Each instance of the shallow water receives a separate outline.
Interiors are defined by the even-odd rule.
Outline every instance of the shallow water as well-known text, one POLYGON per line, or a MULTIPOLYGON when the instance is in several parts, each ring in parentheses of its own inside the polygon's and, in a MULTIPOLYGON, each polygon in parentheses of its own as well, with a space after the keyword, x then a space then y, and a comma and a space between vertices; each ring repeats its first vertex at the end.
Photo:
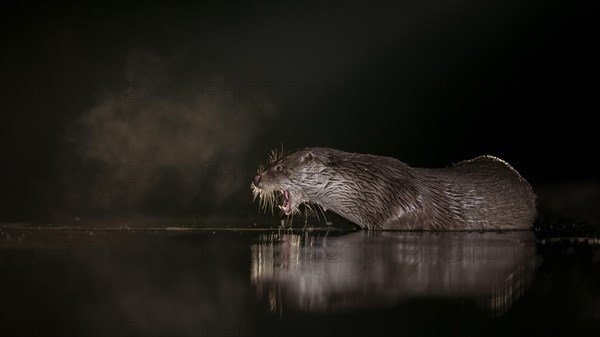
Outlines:
POLYGON ((197 336, 264 335, 411 335, 426 336, 469 335, 599 335, 600 328, 600 240, 593 235, 563 236, 535 234, 531 232, 470 232, 448 233, 380 232, 332 230, 250 230, 246 229, 210 230, 175 228, 151 229, 4 228, 0 229, 0 335, 193 335, 197 336))

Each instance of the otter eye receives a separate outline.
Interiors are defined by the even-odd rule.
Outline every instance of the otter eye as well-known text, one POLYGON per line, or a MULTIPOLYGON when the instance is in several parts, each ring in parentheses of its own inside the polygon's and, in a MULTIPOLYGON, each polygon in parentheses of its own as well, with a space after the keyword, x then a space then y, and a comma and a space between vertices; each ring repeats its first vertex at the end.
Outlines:
POLYGON ((280 172, 283 170, 283 166, 282 165, 278 165, 275 167, 275 171, 280 172))

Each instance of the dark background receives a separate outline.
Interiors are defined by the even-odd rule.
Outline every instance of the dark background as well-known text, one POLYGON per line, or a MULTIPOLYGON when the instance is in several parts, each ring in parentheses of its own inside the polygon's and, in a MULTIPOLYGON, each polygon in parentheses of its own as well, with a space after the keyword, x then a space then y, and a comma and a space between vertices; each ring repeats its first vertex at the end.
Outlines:
POLYGON ((597 17, 591 2, 561 1, 437 1, 367 2, 234 1, 145 3, 134 5, 119 1, 31 2, 2 2, 0 12, 2 51, 0 55, 1 90, 0 155, 0 222, 29 221, 45 224, 104 219, 200 219, 200 224, 252 223, 259 216, 248 187, 256 169, 274 148, 293 149, 308 146, 321 146, 396 157, 414 166, 444 166, 482 154, 492 154, 507 160, 531 182, 539 196, 540 207, 576 220, 594 223, 598 218, 598 127, 596 123, 598 82, 597 17))

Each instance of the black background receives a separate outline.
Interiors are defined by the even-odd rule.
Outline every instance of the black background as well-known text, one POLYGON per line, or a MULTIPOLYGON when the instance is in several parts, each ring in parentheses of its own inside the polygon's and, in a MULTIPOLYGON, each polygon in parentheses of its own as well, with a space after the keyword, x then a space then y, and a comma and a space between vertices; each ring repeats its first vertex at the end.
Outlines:
POLYGON ((2 2, 0 13, 2 44, 0 71, 2 75, 0 137, 0 220, 50 222, 141 216, 187 218, 251 217, 257 212, 248 188, 254 172, 273 148, 293 149, 308 146, 321 146, 396 157, 414 166, 444 166, 482 154, 496 155, 508 161, 528 179, 540 195, 541 204, 593 205, 598 194, 598 135, 596 131, 598 63, 596 12, 590 2, 562 1, 441 1, 387 2, 275 2, 253 1, 177 2, 130 4, 118 1, 32 2, 2 2), (553 202, 551 197, 568 195, 570 200, 553 202), (568 188, 567 194, 552 186, 568 188))

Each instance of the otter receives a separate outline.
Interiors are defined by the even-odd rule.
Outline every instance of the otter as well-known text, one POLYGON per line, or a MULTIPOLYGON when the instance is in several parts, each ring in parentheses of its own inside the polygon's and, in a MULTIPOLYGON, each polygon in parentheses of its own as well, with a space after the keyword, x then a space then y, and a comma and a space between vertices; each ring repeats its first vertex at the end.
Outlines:
POLYGON ((267 166, 260 167, 251 185, 254 199, 258 198, 263 209, 272 208, 277 203, 283 214, 289 216, 300 212, 299 205, 318 205, 324 210, 330 210, 364 229, 371 230, 467 230, 521 230, 530 228, 536 216, 536 197, 527 181, 505 161, 492 156, 481 156, 444 168, 413 168, 395 158, 367 154, 351 153, 329 148, 312 147, 293 151, 286 154, 273 152, 267 166))

